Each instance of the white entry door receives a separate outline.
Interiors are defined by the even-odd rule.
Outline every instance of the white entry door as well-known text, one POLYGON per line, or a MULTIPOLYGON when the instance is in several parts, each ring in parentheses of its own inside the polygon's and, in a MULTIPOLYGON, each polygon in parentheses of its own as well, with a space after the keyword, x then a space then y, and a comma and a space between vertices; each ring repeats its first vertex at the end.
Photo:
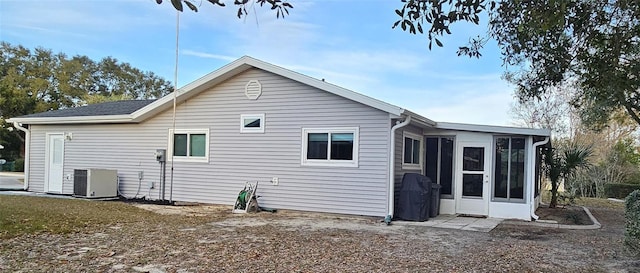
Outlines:
POLYGON ((64 150, 64 138, 63 134, 47 134, 47 162, 46 183, 47 187, 46 191, 53 193, 62 193, 63 185, 63 172, 64 150))
POLYGON ((488 215, 489 195, 489 188, 491 176, 491 144, 484 142, 460 142, 458 146, 457 153, 458 162, 456 170, 456 213, 476 215, 488 215))

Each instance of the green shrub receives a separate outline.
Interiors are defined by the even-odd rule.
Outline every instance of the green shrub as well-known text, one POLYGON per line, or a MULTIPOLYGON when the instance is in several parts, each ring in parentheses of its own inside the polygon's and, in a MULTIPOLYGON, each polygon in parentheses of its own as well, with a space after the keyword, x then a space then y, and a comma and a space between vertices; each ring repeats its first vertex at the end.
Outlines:
POLYGON ((626 198, 629 194, 635 190, 640 190, 640 184, 615 184, 611 183, 613 184, 605 184, 604 187, 606 197, 622 199, 626 198))
POLYGON ((23 158, 19 158, 15 160, 14 169, 14 171, 19 172, 24 172, 24 167, 25 159, 23 158))
POLYGON ((10 172, 14 171, 15 162, 13 161, 8 161, 4 164, 0 165, 0 171, 10 171, 10 172))
POLYGON ((625 203, 625 242, 629 247, 635 251, 640 253, 640 190, 636 190, 627 196, 625 203))

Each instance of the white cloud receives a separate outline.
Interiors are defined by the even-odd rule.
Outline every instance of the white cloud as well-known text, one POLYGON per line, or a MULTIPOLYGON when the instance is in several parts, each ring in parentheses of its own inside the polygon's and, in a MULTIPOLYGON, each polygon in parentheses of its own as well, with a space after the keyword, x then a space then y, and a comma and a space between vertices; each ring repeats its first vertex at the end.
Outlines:
POLYGON ((181 50, 180 53, 184 55, 191 56, 206 58, 220 60, 224 61, 231 62, 237 59, 236 57, 226 55, 214 54, 196 51, 187 49, 188 50, 181 50))
MULTIPOLYGON (((295 1, 292 13, 283 20, 275 18, 275 13, 267 7, 249 9, 251 16, 241 20, 236 17, 237 6, 228 1, 225 8, 216 7, 204 0, 198 13, 187 11, 180 14, 180 83, 187 83, 244 55, 248 55, 377 98, 417 112, 435 120, 503 125, 508 122, 507 111, 512 98, 511 89, 500 77, 499 67, 486 59, 470 61, 447 54, 442 50, 427 51, 423 38, 392 30, 382 21, 394 18, 381 14, 371 17, 387 7, 371 7, 372 11, 349 12, 346 6, 354 8, 361 4, 330 2, 295 1)), ((92 1, 60 0, 31 2, 26 6, 20 1, 3 1, 0 13, 2 33, 15 41, 32 40, 34 44, 63 49, 72 48, 66 53, 94 51, 96 56, 113 56, 119 59, 132 60, 172 79, 175 48, 175 11, 168 0, 159 6, 150 0, 92 1), (154 58, 144 63, 145 58, 154 58)), ((453 47, 457 45, 454 41, 448 41, 453 47)))
POLYGON ((512 101, 512 89, 507 84, 499 82, 492 85, 485 85, 481 82, 469 82, 462 85, 451 84, 450 89, 461 88, 465 88, 469 85, 477 84, 475 88, 464 91, 457 92, 447 91, 441 93, 442 95, 431 100, 427 99, 422 102, 422 107, 416 108, 416 112, 436 121, 481 124, 506 126, 510 125, 509 108, 512 101))

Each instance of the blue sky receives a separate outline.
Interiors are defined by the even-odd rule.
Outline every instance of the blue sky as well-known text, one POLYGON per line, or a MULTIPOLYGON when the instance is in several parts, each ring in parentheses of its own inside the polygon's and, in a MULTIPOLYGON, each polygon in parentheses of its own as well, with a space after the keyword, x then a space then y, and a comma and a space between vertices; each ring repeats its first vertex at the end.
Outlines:
MULTIPOLYGON (((394 10, 401 7, 400 0, 321 0, 289 0, 295 6, 284 20, 275 18, 275 14, 267 8, 256 8, 247 19, 238 19, 232 0, 225 0, 227 8, 214 7, 204 0, 198 14, 188 11, 180 15, 179 86, 186 84, 244 55, 248 55, 364 94, 408 109, 437 121, 503 125, 512 125, 508 111, 513 99, 513 88, 501 79, 503 68, 495 43, 490 43, 479 60, 456 56, 456 49, 471 37, 485 32, 487 28, 464 25, 453 27, 454 35, 442 39, 446 46, 428 51, 426 36, 412 35, 391 27, 397 18, 394 10)), ((86 55, 97 60, 110 55, 144 70, 152 71, 172 81, 174 67, 176 15, 168 0, 162 5, 155 4, 155 0, 1 0, 0 5, 0 40, 33 48, 39 46, 72 55, 86 55)))

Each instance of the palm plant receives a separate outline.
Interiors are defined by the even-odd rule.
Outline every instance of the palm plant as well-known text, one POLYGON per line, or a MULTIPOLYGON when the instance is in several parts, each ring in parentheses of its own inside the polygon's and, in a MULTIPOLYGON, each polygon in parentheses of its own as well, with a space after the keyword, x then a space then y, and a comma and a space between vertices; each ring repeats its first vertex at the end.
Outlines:
POLYGON ((578 144, 576 143, 570 143, 567 145, 561 146, 557 148, 550 148, 545 151, 545 170, 551 182, 551 193, 552 195, 549 207, 554 209, 557 205, 558 199, 558 189, 560 182, 573 176, 578 169, 590 167, 588 159, 592 155, 593 151, 592 147, 578 144))

